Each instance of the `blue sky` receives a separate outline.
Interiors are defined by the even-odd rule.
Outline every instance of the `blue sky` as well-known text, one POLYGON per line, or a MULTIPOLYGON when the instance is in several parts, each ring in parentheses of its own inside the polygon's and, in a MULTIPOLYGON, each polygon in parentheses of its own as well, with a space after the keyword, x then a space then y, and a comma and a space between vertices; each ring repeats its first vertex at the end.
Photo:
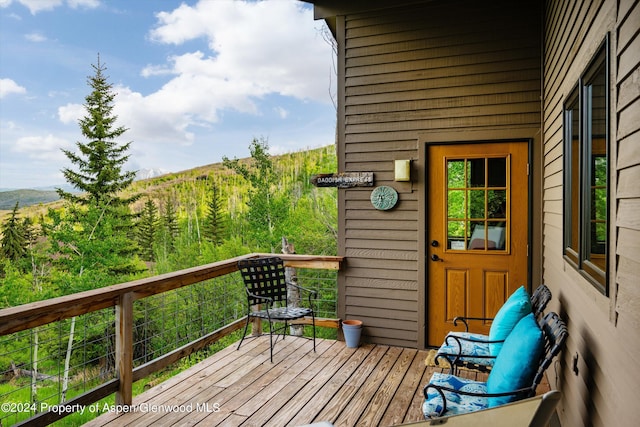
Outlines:
POLYGON ((75 142, 84 142, 77 123, 85 114, 84 99, 92 90, 86 83, 99 56, 116 94, 114 113, 128 130, 119 142, 132 141, 128 170, 157 169, 174 172, 221 161, 222 156, 246 158, 252 138, 267 138, 273 155, 334 143, 336 113, 331 94, 335 94, 334 56, 331 46, 322 36, 323 21, 314 21, 311 5, 295 0, 238 1, 216 0, 0 0, 0 189, 64 185, 65 181, 60 171, 64 167, 72 167, 60 149, 76 151, 75 142))

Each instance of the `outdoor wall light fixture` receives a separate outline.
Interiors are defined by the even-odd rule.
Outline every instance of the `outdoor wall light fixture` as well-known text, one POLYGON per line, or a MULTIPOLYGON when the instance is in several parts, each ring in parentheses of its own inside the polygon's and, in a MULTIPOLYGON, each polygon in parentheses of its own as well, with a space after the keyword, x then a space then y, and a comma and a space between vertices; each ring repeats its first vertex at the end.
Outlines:
POLYGON ((394 170, 395 174, 394 177, 394 181, 403 182, 411 181, 410 173, 411 165, 411 160, 395 160, 395 165, 394 170))

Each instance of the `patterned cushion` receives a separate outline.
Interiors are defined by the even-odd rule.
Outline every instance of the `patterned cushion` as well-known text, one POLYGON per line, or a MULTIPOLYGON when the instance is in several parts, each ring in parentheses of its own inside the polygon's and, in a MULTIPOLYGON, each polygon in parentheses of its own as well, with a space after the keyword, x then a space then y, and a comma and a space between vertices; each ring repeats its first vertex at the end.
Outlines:
MULTIPOLYGON (((504 341, 516 325, 523 317, 532 312, 530 298, 523 285, 511 295, 499 310, 492 322, 489 333, 489 340, 494 341, 504 341)), ((498 356, 503 343, 494 343, 489 345, 491 355, 498 356)))
MULTIPOLYGON (((531 385, 544 351, 544 341, 543 334, 535 319, 534 315, 531 313, 518 322, 510 335, 506 339, 502 348, 495 361, 494 366, 487 380, 487 389, 489 393, 498 393, 510 391, 526 387, 531 385)), ((517 396, 490 398, 490 406, 497 406, 514 400, 517 396)))
POLYGON ((495 358, 476 357, 479 356, 490 356, 489 344, 481 342, 472 341, 468 341, 469 338, 476 340, 487 340, 487 335, 465 332, 450 332, 445 339, 445 341, 438 351, 438 354, 454 355, 461 354, 468 355, 468 357, 461 357, 457 360, 467 363, 488 366, 493 366, 495 358), (464 338, 459 341, 451 337, 453 336, 464 338))
MULTIPOLYGON (((445 391, 444 392, 447 402, 447 410, 444 415, 452 415, 466 413, 488 408, 488 399, 483 397, 467 396, 445 391)), ((430 380, 430 384, 440 385, 458 390, 481 393, 486 393, 487 391, 485 383, 458 377, 449 374, 439 373, 434 373, 430 380)), ((426 419, 437 417, 443 406, 442 399, 439 393, 434 388, 428 388, 427 395, 423 407, 423 412, 426 419)))

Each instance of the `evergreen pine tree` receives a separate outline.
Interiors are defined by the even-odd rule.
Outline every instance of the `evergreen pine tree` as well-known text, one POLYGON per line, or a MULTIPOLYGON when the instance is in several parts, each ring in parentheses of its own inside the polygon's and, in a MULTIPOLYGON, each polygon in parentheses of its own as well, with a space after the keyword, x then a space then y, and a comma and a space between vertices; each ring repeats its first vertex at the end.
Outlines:
POLYGON ((171 197, 167 197, 162 218, 163 238, 164 246, 169 250, 173 250, 175 240, 178 236, 179 230, 177 215, 175 205, 173 200, 171 197))
POLYGON ((64 199, 74 203, 98 205, 102 204, 117 205, 127 205, 138 198, 134 196, 127 199, 120 198, 118 194, 130 186, 135 177, 135 172, 124 172, 122 168, 130 156, 125 154, 130 149, 131 141, 120 145, 116 140, 128 130, 122 126, 116 127, 117 116, 113 115, 115 94, 112 87, 104 73, 106 69, 98 57, 98 65, 91 65, 96 73, 88 78, 87 84, 92 88, 91 93, 85 97, 85 107, 87 115, 78 121, 81 132, 88 142, 75 142, 80 153, 77 154, 69 150, 62 150, 73 165, 77 166, 77 171, 67 168, 62 169, 66 181, 87 196, 80 196, 57 188, 58 194, 64 199))
POLYGON ((18 215, 19 202, 16 202, 11 214, 2 227, 2 238, 0 242, 0 252, 4 258, 8 259, 11 261, 15 262, 26 256, 28 242, 25 233, 26 230, 18 215))
POLYGON ((224 223, 223 202, 220 196, 218 187, 214 184, 213 184, 210 191, 211 197, 207 204, 207 211, 205 219, 204 229, 205 239, 206 239, 216 245, 220 245, 224 241, 226 234, 226 228, 224 223))
POLYGON ((86 269, 114 276, 131 274, 142 270, 134 258, 137 250, 132 217, 129 204, 140 197, 135 195, 125 198, 121 195, 131 184, 135 176, 135 172, 126 172, 122 169, 128 158, 127 152, 131 142, 120 145, 116 140, 126 132, 126 127, 116 125, 117 116, 113 115, 115 94, 104 73, 106 69, 98 57, 98 65, 91 65, 96 73, 86 80, 92 91, 85 99, 86 116, 79 120, 80 131, 89 142, 77 142, 78 153, 62 150, 78 171, 66 167, 62 170, 67 182, 83 193, 76 194, 57 189, 58 194, 69 203, 66 217, 50 218, 55 225, 50 227, 52 250, 59 254, 67 252, 69 257, 64 261, 71 272, 81 276, 86 269))
POLYGON ((138 245, 140 249, 141 258, 146 261, 155 261, 155 255, 154 246, 158 229, 158 210, 154 202, 149 198, 148 198, 141 213, 138 225, 138 245))

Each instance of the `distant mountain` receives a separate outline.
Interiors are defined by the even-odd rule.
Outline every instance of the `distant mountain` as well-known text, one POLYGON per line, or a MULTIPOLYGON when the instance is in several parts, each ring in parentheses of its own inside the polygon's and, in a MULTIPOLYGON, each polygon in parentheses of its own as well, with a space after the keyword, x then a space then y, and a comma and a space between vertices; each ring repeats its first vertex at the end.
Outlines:
POLYGON ((17 202, 19 202, 19 208, 56 201, 60 199, 59 195, 54 191, 47 191, 28 189, 23 189, 19 190, 13 190, 0 192, 0 210, 12 210, 17 202))

